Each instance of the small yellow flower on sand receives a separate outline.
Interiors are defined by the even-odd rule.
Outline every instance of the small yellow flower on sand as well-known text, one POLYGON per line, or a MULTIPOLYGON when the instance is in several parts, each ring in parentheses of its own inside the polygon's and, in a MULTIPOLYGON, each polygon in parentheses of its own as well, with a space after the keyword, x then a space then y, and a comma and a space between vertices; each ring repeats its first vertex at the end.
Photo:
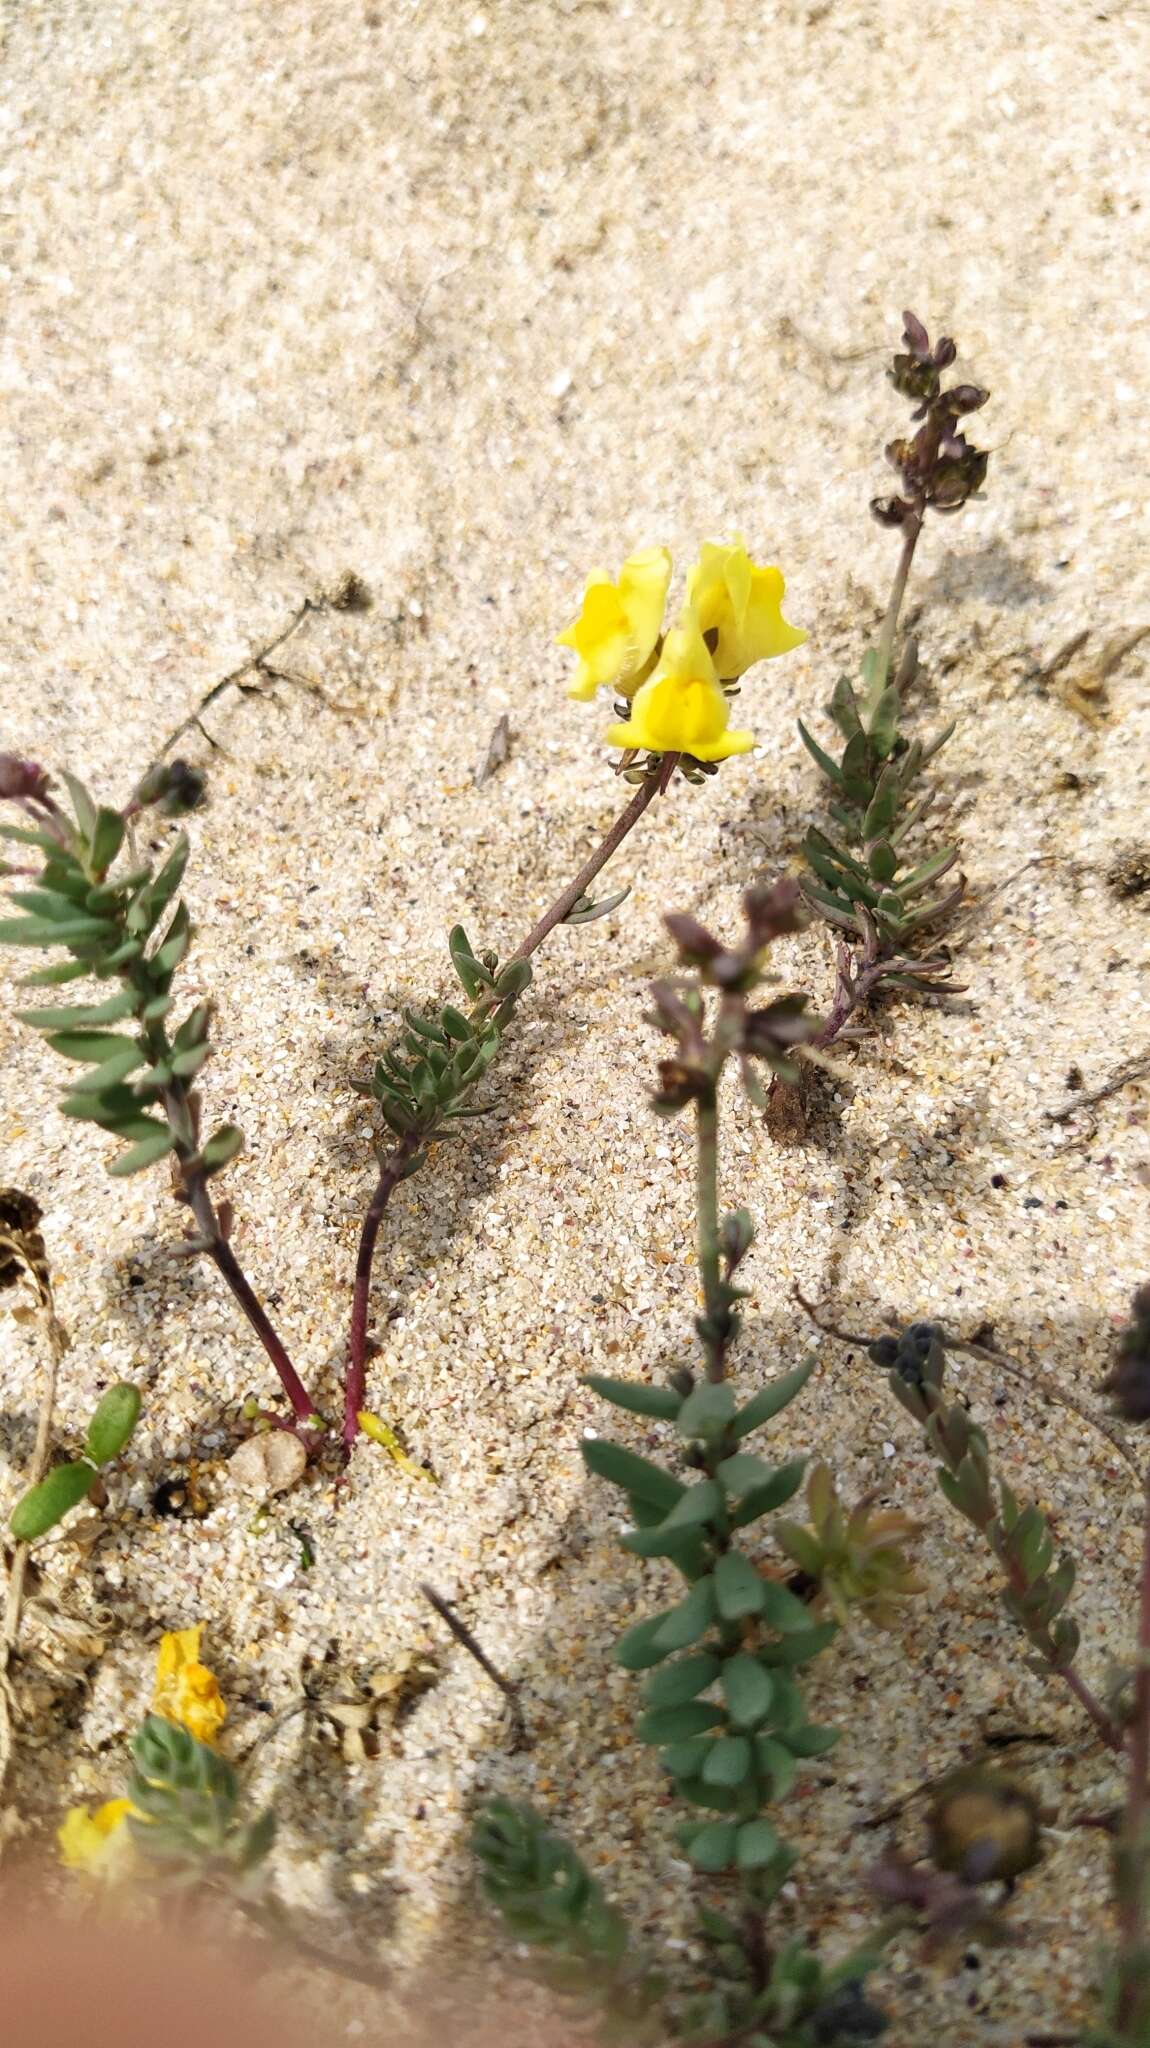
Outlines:
POLYGON ((71 1808, 56 1831, 60 1857, 64 1867, 110 1880, 123 1874, 132 1854, 132 1839, 122 1824, 132 1809, 129 1801, 121 1798, 105 1802, 92 1813, 84 1805, 71 1808))
POLYGON ((688 610, 668 635, 656 671, 635 694, 628 721, 608 728, 607 744, 662 753, 682 753, 704 762, 715 762, 752 749, 755 740, 748 730, 728 730, 729 709, 696 616, 688 610))
POLYGON ((706 542, 688 580, 688 602, 698 616, 702 633, 716 636, 712 642, 717 676, 727 682, 738 678, 754 663, 779 656, 804 643, 807 633, 792 627, 782 617, 781 606, 785 588, 783 574, 774 566, 757 566, 750 561, 742 541, 737 539, 731 547, 706 542))
POLYGON ((182 1631, 164 1633, 158 1653, 153 1707, 156 1713, 183 1727, 198 1741, 212 1747, 228 1712, 215 1675, 199 1661, 202 1624, 182 1631))
POLYGON ((606 572, 595 571, 586 584, 581 614, 558 638, 558 644, 571 648, 579 657, 579 666, 568 695, 577 700, 590 701, 600 686, 611 684, 624 696, 631 697, 649 672, 662 626, 665 601, 671 573, 671 558, 668 549, 657 546, 632 555, 624 564, 616 583, 606 572))

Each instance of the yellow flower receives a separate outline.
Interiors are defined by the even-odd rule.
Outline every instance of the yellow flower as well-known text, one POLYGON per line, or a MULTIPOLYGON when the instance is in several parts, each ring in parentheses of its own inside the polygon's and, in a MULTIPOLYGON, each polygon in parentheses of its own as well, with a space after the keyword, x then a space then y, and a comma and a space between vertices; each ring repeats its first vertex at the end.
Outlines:
POLYGON ((105 1802, 92 1813, 84 1806, 76 1806, 70 1809, 56 1831, 61 1860, 66 1868, 109 1880, 124 1875, 132 1853, 131 1837, 122 1826, 132 1809, 129 1801, 121 1798, 105 1802))
POLYGON ((153 1707, 155 1712, 183 1727, 198 1741, 212 1747, 228 1712, 214 1674, 199 1661, 202 1624, 182 1631, 164 1633, 159 1647, 153 1707))
POLYGON ((581 614, 558 638, 558 644, 572 648, 580 660, 576 678, 568 690, 572 699, 590 701, 601 685, 613 684, 621 694, 630 697, 650 672, 660 634, 671 571, 671 556, 666 548, 654 547, 632 555, 624 564, 616 584, 606 572, 594 572, 586 584, 581 614))
POLYGON ((636 693, 627 722, 614 724, 607 733, 608 744, 663 753, 683 753, 708 763, 750 750, 755 742, 749 730, 728 731, 729 709, 696 615, 688 609, 667 637, 655 672, 636 693))
POLYGON ((698 616, 703 634, 716 636, 711 641, 717 675, 726 682, 738 678, 755 662, 782 655, 806 641, 806 633, 789 625, 782 617, 781 606, 785 587, 782 573, 775 567, 752 564, 741 539, 731 546, 705 543, 688 580, 688 601, 698 616))

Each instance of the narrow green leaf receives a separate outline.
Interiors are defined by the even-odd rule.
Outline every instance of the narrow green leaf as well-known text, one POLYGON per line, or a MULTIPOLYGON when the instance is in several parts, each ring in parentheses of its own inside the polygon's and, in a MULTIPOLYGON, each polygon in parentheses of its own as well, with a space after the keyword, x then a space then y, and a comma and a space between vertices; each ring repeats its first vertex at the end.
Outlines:
POLYGON ((796 1398, 814 1371, 817 1357, 812 1353, 795 1369, 766 1386, 739 1410, 732 1425, 732 1436, 736 1441, 740 1441, 778 1414, 796 1398))
POLYGON ((884 886, 892 882, 898 867, 898 860, 894 849, 886 839, 878 839, 871 844, 868 854, 868 865, 871 876, 875 881, 884 886))
POLYGON ((948 847, 941 850, 906 875, 897 885, 897 895, 904 902, 919 894, 952 868, 960 857, 957 847, 948 847))
POLYGON ((890 830, 896 816, 901 787, 900 778, 896 769, 888 765, 882 771, 872 800, 865 815, 863 827, 864 838, 868 840, 886 835, 890 830))
POLYGON ((112 928, 102 920, 86 916, 57 920, 51 917, 28 917, 0 920, 0 945, 47 947, 112 936, 112 928))
POLYGON ((842 775, 838 766, 813 738, 801 720, 796 720, 797 727, 801 740, 816 763, 831 782, 838 786, 842 785, 842 775))
POLYGON ((25 987, 59 986, 90 976, 94 971, 92 965, 86 960, 64 962, 35 971, 21 978, 19 985, 25 987))
POLYGON ((162 981, 171 976, 186 954, 191 936, 191 921, 185 905, 181 902, 177 907, 163 941, 148 963, 154 980, 162 981))
POLYGON ((901 707, 898 690, 890 687, 884 689, 869 719, 868 734, 871 748, 880 759, 885 760, 891 753, 897 738, 901 707))
POLYGON ((572 909, 564 920, 565 924, 572 926, 581 926, 609 915, 619 907, 631 893, 631 885, 626 885, 604 898, 588 904, 586 901, 572 909))
POLYGON ((97 805, 83 782, 65 770, 61 770, 61 779, 65 785, 71 798, 77 822, 86 840, 91 841, 97 827, 98 815, 97 805))
POLYGON ((55 1467, 37 1486, 26 1492, 17 1502, 11 1513, 9 1525, 17 1541, 31 1542, 43 1535, 86 1497, 98 1473, 86 1459, 55 1467))
POLYGON ((72 1032, 93 1029, 119 1021, 134 1014, 139 998, 135 991, 127 990, 99 1004, 23 1010, 14 1013, 18 1021, 46 1032, 72 1032))
POLYGON ((732 1529, 744 1527, 786 1503, 799 1489, 808 1463, 805 1456, 800 1456, 774 1469, 769 1479, 746 1495, 731 1515, 732 1529))
POLYGON ((180 1078, 187 1079, 195 1075, 211 1055, 212 1047, 206 1042, 173 1053, 170 1062, 171 1073, 180 1078))
POLYGON ((587 1438, 582 1441, 581 1448, 585 1463, 593 1474, 621 1487, 669 1513, 686 1490, 680 1482, 662 1468, 621 1446, 602 1438, 587 1438))
POLYGON ((672 1389, 656 1387, 640 1381, 623 1380, 595 1375, 586 1375, 584 1383, 606 1400, 622 1410, 665 1420, 674 1420, 682 1407, 683 1397, 672 1389))
POLYGON ((482 987, 489 984, 489 980, 474 954, 473 948, 462 925, 457 925, 450 932, 448 942, 450 955, 454 969, 469 999, 474 1001, 482 987))
POLYGON ((0 825, 0 837, 19 844, 35 847, 44 853, 51 859, 57 859, 61 857, 62 850, 57 840, 49 833, 28 827, 21 827, 5 823, 0 825))
POLYGON ((850 680, 846 675, 840 675, 836 681, 829 708, 831 714, 845 740, 849 741, 854 734, 862 729, 855 692, 850 680))
POLYGON ((158 873, 137 892, 128 908, 126 920, 128 932, 145 937, 153 931, 178 890, 187 866, 190 853, 190 844, 186 834, 181 832, 174 843, 171 852, 158 873))
POLYGON ((775 1697, 775 1683, 771 1675, 751 1653, 742 1651, 724 1661, 721 1676, 722 1691, 733 1723, 739 1728, 752 1729, 764 1720, 771 1711, 775 1697))
POLYGON ((69 1093, 87 1097, 98 1096, 123 1081, 144 1063, 145 1056, 142 1049, 129 1041, 74 1084, 69 1093))
POLYGON ((223 1169, 242 1151, 244 1142, 242 1131, 234 1125, 226 1124, 217 1129, 201 1149, 200 1158, 205 1173, 209 1178, 223 1169))
POLYGON ((172 1150, 175 1142, 172 1132, 164 1128, 158 1128, 155 1132, 137 1142, 110 1163, 107 1170, 113 1177, 125 1177, 152 1165, 172 1150))
POLYGON ((120 849, 125 834, 125 821, 120 812, 109 807, 99 806, 91 836, 90 859, 95 872, 102 874, 110 867, 120 849))
POLYGON ((85 1443, 86 1456, 96 1466, 106 1465, 120 1455, 133 1435, 139 1420, 142 1403, 139 1391, 132 1383, 120 1382, 108 1388, 98 1404, 89 1423, 85 1443))
POLYGON ((50 1035, 48 1041, 52 1049, 66 1059, 98 1065, 115 1055, 125 1052, 139 1052, 138 1041, 121 1034, 96 1031, 64 1031, 50 1035))
POLYGON ((714 1570, 715 1594, 719 1612, 724 1620, 733 1621, 761 1613, 765 1603, 765 1581, 748 1558, 742 1552, 730 1551, 720 1558, 714 1570))

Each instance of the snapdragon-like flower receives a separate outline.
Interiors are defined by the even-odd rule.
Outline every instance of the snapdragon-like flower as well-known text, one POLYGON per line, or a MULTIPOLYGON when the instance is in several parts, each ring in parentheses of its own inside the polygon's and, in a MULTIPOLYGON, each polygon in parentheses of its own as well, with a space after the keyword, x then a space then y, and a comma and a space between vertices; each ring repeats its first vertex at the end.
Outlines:
POLYGON ((614 724, 607 733, 607 744, 659 753, 680 753, 702 762, 718 762, 731 755, 749 751, 755 743, 749 730, 729 730, 729 709, 696 613, 689 608, 666 638, 657 668, 635 695, 627 722, 614 724))
POLYGON ((121 1798, 106 1801, 93 1812, 83 1805, 71 1807, 56 1832, 61 1862, 66 1868, 112 1882, 126 1873, 132 1859, 132 1841, 124 1823, 132 1810, 130 1801, 121 1798))
POLYGON ((587 582, 581 613, 558 637, 558 644, 571 648, 578 656, 579 666, 568 695, 580 701, 590 701, 600 686, 612 685, 620 696, 631 697, 654 665, 671 573, 671 555, 665 547, 652 547, 628 557, 615 583, 606 572, 595 571, 587 582))
POLYGON ((807 633, 788 624, 780 611, 785 589, 784 579, 778 567, 753 564, 740 538, 731 545, 703 544, 698 562, 688 577, 687 598, 713 651, 716 673, 724 681, 737 680, 752 664, 784 654, 805 642, 807 633))
POLYGON ((199 1661, 203 1624, 180 1631, 164 1633, 158 1653, 153 1708, 156 1713, 184 1728, 198 1741, 212 1748, 228 1713, 214 1674, 199 1661))

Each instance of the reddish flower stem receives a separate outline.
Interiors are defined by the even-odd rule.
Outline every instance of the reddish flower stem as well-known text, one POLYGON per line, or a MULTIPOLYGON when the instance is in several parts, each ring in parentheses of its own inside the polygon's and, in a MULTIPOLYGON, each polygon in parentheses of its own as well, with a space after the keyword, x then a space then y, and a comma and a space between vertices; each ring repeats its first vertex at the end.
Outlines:
MULTIPOLYGON (((390 1198, 425 1139, 415 1135, 401 1138, 380 1161, 379 1176, 362 1225, 356 1263, 352 1315, 349 1337, 343 1432, 344 1447, 350 1449, 359 1432, 358 1416, 366 1404, 367 1323, 373 1263, 380 1227, 390 1198)), ((667 789, 680 756, 667 754, 647 777, 580 870, 507 960, 506 964, 531 958, 555 927, 563 922, 657 796, 667 789)))

